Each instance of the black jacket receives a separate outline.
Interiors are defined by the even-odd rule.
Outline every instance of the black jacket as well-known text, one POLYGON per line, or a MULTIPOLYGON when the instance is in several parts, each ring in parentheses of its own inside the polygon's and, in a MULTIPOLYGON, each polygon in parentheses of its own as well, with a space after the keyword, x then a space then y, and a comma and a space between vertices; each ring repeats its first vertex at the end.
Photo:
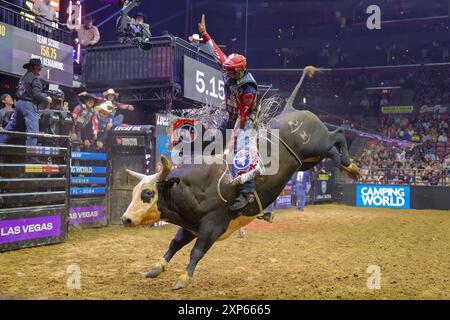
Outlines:
POLYGON ((33 102, 36 105, 47 102, 47 97, 48 95, 44 93, 42 83, 40 79, 36 75, 29 71, 19 80, 18 89, 16 95, 18 100, 25 100, 33 102))

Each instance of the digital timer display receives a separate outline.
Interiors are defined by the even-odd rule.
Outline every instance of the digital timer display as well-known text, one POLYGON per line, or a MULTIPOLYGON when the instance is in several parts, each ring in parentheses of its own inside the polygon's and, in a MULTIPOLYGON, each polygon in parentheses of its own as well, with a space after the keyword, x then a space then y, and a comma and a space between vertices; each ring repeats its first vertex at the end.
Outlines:
POLYGON ((184 97, 196 101, 213 105, 219 105, 225 102, 225 85, 221 71, 218 70, 204 64, 187 56, 184 56, 184 97))
POLYGON ((43 65, 43 69, 41 73, 41 78, 46 81, 57 84, 71 87, 73 84, 73 47, 40 35, 35 34, 7 24, 0 23, 0 72, 22 76, 25 72, 22 66, 32 58, 39 58, 43 65))

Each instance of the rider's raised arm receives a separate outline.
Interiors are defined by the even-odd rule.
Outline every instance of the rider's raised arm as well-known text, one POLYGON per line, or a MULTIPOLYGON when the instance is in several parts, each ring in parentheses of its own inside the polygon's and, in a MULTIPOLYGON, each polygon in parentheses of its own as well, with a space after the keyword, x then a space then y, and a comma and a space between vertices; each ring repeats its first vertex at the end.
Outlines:
POLYGON ((210 36, 207 32, 206 29, 205 15, 203 14, 200 22, 198 26, 199 31, 203 38, 203 40, 206 44, 209 49, 217 62, 218 62, 221 67, 223 63, 224 63, 227 57, 218 46, 215 42, 210 36))
POLYGON ((227 57, 215 42, 206 31, 202 34, 203 39, 214 57, 221 67, 227 57))

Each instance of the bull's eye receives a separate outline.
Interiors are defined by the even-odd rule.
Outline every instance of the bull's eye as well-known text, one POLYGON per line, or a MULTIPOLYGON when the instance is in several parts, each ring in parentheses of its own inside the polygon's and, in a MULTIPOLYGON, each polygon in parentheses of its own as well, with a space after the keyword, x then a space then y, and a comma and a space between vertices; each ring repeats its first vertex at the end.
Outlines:
POLYGON ((150 203, 152 198, 154 197, 154 191, 149 189, 144 189, 141 194, 141 200, 145 203, 150 203))

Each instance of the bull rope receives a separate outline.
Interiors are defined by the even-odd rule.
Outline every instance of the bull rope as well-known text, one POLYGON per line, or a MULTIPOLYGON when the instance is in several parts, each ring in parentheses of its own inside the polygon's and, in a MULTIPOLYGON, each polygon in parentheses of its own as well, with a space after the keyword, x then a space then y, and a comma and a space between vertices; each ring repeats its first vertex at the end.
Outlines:
MULTIPOLYGON (((225 162, 226 167, 218 181, 216 186, 217 188, 217 192, 219 196, 224 203, 228 203, 228 201, 222 196, 220 185, 223 179, 225 178, 226 174, 230 172, 229 169, 228 163, 223 157, 215 156, 225 162)), ((299 165, 298 169, 301 168, 302 164, 303 164, 301 159, 300 158, 295 152, 282 138, 270 131, 270 134, 277 138, 286 148, 293 157, 298 161, 299 165)), ((263 210, 261 202, 258 194, 255 190, 253 193, 255 196, 260 212, 262 214, 263 210)), ((233 183, 235 179, 233 179, 228 183, 234 184, 236 183, 233 183)))

